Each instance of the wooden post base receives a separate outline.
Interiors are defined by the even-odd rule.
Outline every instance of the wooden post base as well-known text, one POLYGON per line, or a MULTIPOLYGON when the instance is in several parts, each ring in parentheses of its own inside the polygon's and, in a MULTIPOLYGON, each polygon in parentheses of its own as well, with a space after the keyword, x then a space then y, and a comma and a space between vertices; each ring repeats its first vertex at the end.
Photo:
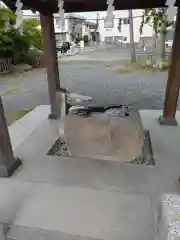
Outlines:
POLYGON ((172 49, 171 63, 170 65, 166 90, 164 105, 163 117, 160 117, 160 124, 167 125, 176 126, 177 124, 175 117, 176 113, 177 106, 179 94, 180 86, 180 52, 179 54, 180 46, 180 9, 179 7, 177 11, 176 24, 174 38, 172 49))
POLYGON ((14 158, 12 162, 10 163, 12 164, 8 166, 4 165, 5 166, 1 165, 0 166, 0 177, 10 177, 14 172, 21 164, 21 162, 19 158, 14 158))
POLYGON ((50 113, 48 117, 50 120, 57 120, 58 119, 58 115, 56 114, 54 114, 50 113))
POLYGON ((21 165, 21 161, 17 158, 14 157, 13 151, 9 134, 4 113, 4 111, 1 96, 0 98, 0 177, 8 177, 21 165))
POLYGON ((160 116, 158 119, 160 125, 173 126, 177 126, 178 124, 175 118, 164 118, 164 116, 160 116))

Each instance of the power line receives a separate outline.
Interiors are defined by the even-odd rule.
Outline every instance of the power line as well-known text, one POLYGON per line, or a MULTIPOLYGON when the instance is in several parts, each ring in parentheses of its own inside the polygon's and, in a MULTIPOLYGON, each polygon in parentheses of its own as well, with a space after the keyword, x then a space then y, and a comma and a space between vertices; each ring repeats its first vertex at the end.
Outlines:
MULTIPOLYGON (((86 18, 86 20, 91 20, 89 21, 94 20, 94 21, 97 20, 95 21, 100 20, 105 20, 105 17, 101 18, 86 18)), ((128 15, 127 17, 113 17, 113 19, 125 19, 123 18, 128 19, 129 19, 128 15)), ((134 19, 135 18, 142 18, 143 16, 144 15, 138 15, 140 16, 135 16, 131 17, 134 19)))

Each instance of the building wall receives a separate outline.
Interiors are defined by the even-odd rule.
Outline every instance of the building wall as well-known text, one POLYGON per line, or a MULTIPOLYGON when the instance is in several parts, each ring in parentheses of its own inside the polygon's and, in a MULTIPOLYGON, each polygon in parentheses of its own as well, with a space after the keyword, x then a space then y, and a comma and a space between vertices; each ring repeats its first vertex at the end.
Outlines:
MULTIPOLYGON (((54 21, 55 33, 57 33, 59 35, 60 32, 62 35, 62 40, 65 41, 70 41, 74 40, 73 37, 78 35, 82 38, 85 35, 91 36, 90 34, 90 30, 89 25, 84 21, 87 19, 80 18, 79 19, 77 14, 76 17, 73 17, 67 18, 66 17, 64 26, 61 26, 60 23, 60 18, 58 14, 54 14, 54 21)), ((33 13, 30 11, 24 11, 24 16, 23 14, 24 19, 35 18, 39 20, 39 25, 40 23, 40 18, 39 13, 33 13)))
MULTIPOLYGON (((114 38, 112 39, 119 37, 119 38, 123 37, 127 38, 127 42, 130 42, 129 25, 130 24, 124 24, 122 20, 121 31, 118 30, 119 20, 119 18, 125 19, 124 18, 128 19, 128 10, 124 10, 122 11, 115 11, 114 14, 115 19, 114 20, 114 27, 112 28, 105 28, 104 25, 104 19, 106 15, 106 12, 103 12, 99 14, 99 19, 100 17, 98 30, 100 34, 100 39, 101 41, 105 41, 106 38, 114 38)), ((133 15, 134 35, 134 40, 135 42, 139 42, 140 36, 139 28, 140 28, 142 17, 143 10, 133 10, 133 15)), ((152 36, 153 34, 153 29, 147 24, 145 24, 143 30, 143 35, 146 36, 152 36)))
POLYGON ((84 22, 82 25, 82 37, 86 35, 87 35, 90 40, 91 38, 91 33, 90 26, 86 23, 84 22))
POLYGON ((84 35, 88 35, 89 39, 91 37, 90 28, 88 24, 86 23, 85 19, 81 19, 77 17, 78 18, 74 17, 74 18, 72 17, 65 19, 65 24, 63 28, 61 27, 60 26, 60 19, 58 15, 56 15, 54 16, 55 32, 58 33, 65 33, 66 31, 66 41, 74 41, 77 37, 82 38, 83 38, 84 35))
MULTIPOLYGON (((112 39, 114 41, 115 39, 126 38, 128 43, 130 41, 129 28, 129 24, 123 24, 123 22, 122 21, 121 31, 118 30, 119 20, 119 18, 125 19, 124 18, 128 19, 128 10, 123 10, 121 11, 115 11, 114 14, 115 19, 114 20, 114 24, 113 28, 105 28, 104 25, 104 19, 106 15, 106 12, 100 12, 99 15, 99 24, 98 28, 99 36, 100 41, 104 42, 106 38, 112 39)), ((87 19, 79 18, 78 20, 78 16, 77 14, 77 18, 73 18, 65 19, 65 24, 63 28, 59 28, 59 23, 60 19, 58 14, 54 14, 54 20, 55 32, 58 33, 62 33, 64 38, 64 34, 66 31, 66 41, 72 41, 73 39, 72 35, 77 35, 78 33, 81 38, 85 35, 91 36, 89 25, 84 21, 87 19)), ((139 42, 140 38, 140 34, 139 30, 141 23, 143 10, 133 10, 133 14, 134 36, 134 40, 135 42, 139 42)), ((143 32, 142 36, 146 37, 150 37, 153 36, 153 29, 147 23, 145 26, 144 24, 143 32)), ((35 18, 39 19, 39 14, 34 14, 30 11, 25 11, 24 18, 35 18)))

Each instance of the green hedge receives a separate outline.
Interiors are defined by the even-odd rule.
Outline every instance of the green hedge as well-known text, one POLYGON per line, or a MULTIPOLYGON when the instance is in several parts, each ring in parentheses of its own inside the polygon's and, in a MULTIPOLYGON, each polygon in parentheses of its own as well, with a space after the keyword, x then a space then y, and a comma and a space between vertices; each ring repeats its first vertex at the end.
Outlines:
POLYGON ((42 40, 41 31, 37 28, 39 24, 37 20, 35 19, 27 19, 23 21, 22 26, 22 33, 21 35, 19 29, 14 29, 15 17, 14 13, 6 9, 0 9, 0 58, 12 58, 14 64, 21 62, 23 62, 27 60, 27 54, 32 49, 30 48, 37 49, 42 49, 42 40), (9 27, 8 31, 4 31, 5 25, 5 19, 4 15, 6 14, 6 19, 8 15, 9 21, 9 27))

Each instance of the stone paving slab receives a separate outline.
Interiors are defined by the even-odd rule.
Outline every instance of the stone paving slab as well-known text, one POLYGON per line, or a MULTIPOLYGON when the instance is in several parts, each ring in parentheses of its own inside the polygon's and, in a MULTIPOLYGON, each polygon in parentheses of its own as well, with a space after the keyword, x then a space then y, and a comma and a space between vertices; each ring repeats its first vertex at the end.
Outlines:
MULTIPOLYGON (((61 184, 111 190, 115 190, 134 193, 147 194, 152 194, 154 195, 169 192, 179 192, 180 160, 179 144, 180 140, 180 125, 176 127, 159 126, 157 119, 162 113, 161 111, 153 111, 145 110, 140 112, 141 113, 144 129, 149 129, 151 138, 155 161, 155 167, 143 166, 141 165, 137 166, 133 164, 117 164, 114 162, 95 161, 73 158, 66 158, 51 156, 46 156, 46 154, 59 136, 58 121, 50 121, 47 119, 41 123, 37 129, 30 134, 27 138, 16 150, 16 154, 22 159, 24 167, 16 172, 14 177, 23 181, 28 181, 49 182, 53 184, 62 185, 61 184)), ((176 112, 177 119, 180 124, 180 112, 176 112)), ((25 125, 21 125, 22 129, 25 125)))
POLYGON ((1 179, 0 190, 2 194, 0 200, 0 228, 7 226, 11 227, 7 234, 7 239, 11 240, 50 239, 54 240, 59 239, 66 240, 77 239, 81 240, 96 239, 118 240, 119 239, 128 240, 132 239, 139 240, 147 239, 152 240, 153 232, 153 224, 151 200, 150 197, 133 194, 129 194, 112 191, 96 190, 92 189, 75 187, 55 186, 48 184, 33 182, 18 181, 14 179, 1 179))
POLYGON ((13 149, 15 149, 27 139, 27 138, 44 120, 48 118, 49 108, 49 106, 45 105, 44 107, 43 105, 36 108, 32 111, 27 114, 22 118, 21 118, 13 123, 13 124, 9 126, 9 131, 11 139, 13 149))
POLYGON ((21 181, 16 181, 11 179, 7 179, 1 178, 0 181, 0 224, 8 224, 12 223, 18 211, 22 206, 22 205, 30 195, 34 185, 27 182, 21 181))
MULTIPOLYGON (((126 164, 120 164, 116 162, 101 161, 84 159, 72 158, 66 158, 54 156, 48 156, 44 157, 38 156, 33 156, 33 161, 31 161, 31 158, 26 158, 21 154, 23 161, 23 169, 16 172, 13 177, 14 178, 21 181, 32 181, 46 183, 50 183, 55 185, 76 186, 87 188, 110 190, 147 195, 152 194, 158 192, 159 185, 157 177, 157 173, 154 167, 144 165, 126 164)), ((166 183, 166 189, 168 186, 166 183)))
POLYGON ((97 239, 117 240, 118 239, 143 239, 152 240, 153 234, 153 224, 151 204, 150 198, 138 195, 126 194, 110 191, 101 191, 89 189, 70 187, 60 187, 44 184, 36 184, 33 191, 29 197, 19 210, 12 224, 16 226, 28 228, 59 232, 75 236, 80 236, 84 238, 97 239))
MULTIPOLYGON (((92 240, 92 238, 84 237, 80 236, 76 236, 68 234, 65 234, 59 231, 50 231, 38 229, 28 228, 27 227, 11 226, 10 231, 8 232, 6 240, 46 240, 76 240, 74 239, 83 240, 92 240)), ((1 239, 4 240, 6 239, 1 239)), ((95 239, 98 240, 100 239, 95 239)))

